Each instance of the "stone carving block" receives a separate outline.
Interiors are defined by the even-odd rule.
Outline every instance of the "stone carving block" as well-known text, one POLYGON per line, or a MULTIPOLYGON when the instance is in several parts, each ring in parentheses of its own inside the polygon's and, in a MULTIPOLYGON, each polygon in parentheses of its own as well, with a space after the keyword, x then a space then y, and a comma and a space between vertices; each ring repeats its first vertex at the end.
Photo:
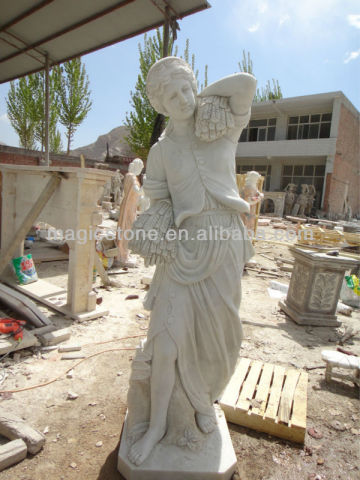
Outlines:
POLYGON ((354 267, 360 262, 351 258, 339 256, 330 256, 325 253, 318 253, 298 248, 291 248, 290 250, 295 259, 295 263, 286 300, 279 302, 282 309, 297 323, 305 325, 326 326, 337 326, 341 323, 337 320, 336 313, 336 309, 344 276, 346 270, 354 267))

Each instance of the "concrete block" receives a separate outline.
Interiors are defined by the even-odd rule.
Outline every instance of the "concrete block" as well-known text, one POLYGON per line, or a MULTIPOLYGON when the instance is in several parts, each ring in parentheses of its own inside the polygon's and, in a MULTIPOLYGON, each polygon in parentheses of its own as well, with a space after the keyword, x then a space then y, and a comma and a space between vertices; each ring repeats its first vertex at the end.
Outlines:
POLYGON ((1 446, 0 447, 0 471, 4 470, 4 469, 17 463, 25 459, 27 455, 27 447, 23 440, 19 439, 18 440, 14 440, 7 443, 1 446))

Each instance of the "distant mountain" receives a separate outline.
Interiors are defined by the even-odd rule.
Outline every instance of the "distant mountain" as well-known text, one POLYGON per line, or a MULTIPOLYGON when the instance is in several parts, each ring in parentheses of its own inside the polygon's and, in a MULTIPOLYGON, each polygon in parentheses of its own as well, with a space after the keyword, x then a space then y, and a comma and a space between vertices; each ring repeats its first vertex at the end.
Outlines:
POLYGON ((76 156, 83 154, 86 158, 100 161, 104 161, 107 153, 107 143, 109 146, 109 155, 114 156, 118 155, 125 156, 134 156, 129 146, 125 140, 125 138, 128 134, 128 129, 124 126, 120 126, 111 130, 109 133, 99 136, 95 142, 89 145, 72 150, 70 153, 76 156))

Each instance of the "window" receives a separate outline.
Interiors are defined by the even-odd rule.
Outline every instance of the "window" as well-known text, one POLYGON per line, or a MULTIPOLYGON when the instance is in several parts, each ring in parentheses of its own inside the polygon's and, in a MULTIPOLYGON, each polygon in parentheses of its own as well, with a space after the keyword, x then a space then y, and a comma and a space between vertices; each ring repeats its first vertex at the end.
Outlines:
POLYGON ((298 186, 297 193, 301 193, 301 184, 311 184, 315 186, 316 190, 316 196, 314 204, 315 208, 320 208, 322 192, 324 181, 325 169, 325 165, 283 165, 282 169, 281 184, 281 188, 283 191, 289 183, 293 183, 298 186))
POLYGON ((264 191, 268 191, 270 187, 271 165, 237 165, 237 169, 236 170, 238 174, 242 174, 246 173, 250 171, 256 171, 261 175, 265 177, 263 188, 264 191))
POLYGON ((289 117, 287 137, 288 140, 301 139, 306 139, 329 138, 330 136, 331 121, 332 115, 331 113, 324 113, 322 114, 300 115, 302 116, 289 117))
POLYGON ((239 140, 239 142, 248 142, 267 141, 271 141, 275 140, 276 118, 271 118, 269 119, 251 120, 248 126, 243 130, 239 140))

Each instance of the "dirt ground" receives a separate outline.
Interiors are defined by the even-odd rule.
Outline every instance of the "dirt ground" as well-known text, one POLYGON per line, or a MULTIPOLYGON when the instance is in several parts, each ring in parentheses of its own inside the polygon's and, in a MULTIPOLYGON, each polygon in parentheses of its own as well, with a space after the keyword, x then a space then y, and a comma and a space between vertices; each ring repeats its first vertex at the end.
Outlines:
MULTIPOLYGON (((82 345, 82 353, 89 357, 74 367, 71 379, 64 374, 79 360, 63 360, 57 350, 46 353, 34 348, 33 354, 16 362, 9 358, 0 364, 5 379, 1 385, 0 405, 21 416, 34 427, 46 433, 46 445, 40 453, 0 473, 0 480, 118 480, 122 478, 116 468, 120 433, 127 406, 126 401, 131 361, 140 336, 145 336, 148 324, 148 313, 142 308, 142 300, 147 292, 141 282, 141 277, 153 273, 139 261, 139 266, 123 274, 113 275, 112 279, 121 283, 121 288, 101 288, 101 281, 97 279, 98 296, 103 298, 103 304, 111 313, 105 317, 79 324, 41 306, 58 328, 71 327, 72 338, 66 343, 82 345), (57 377, 59 379, 49 385, 13 393, 6 392, 45 383, 57 377), (70 391, 79 396, 74 401, 67 398, 70 391), (137 294, 139 299, 124 300, 130 294, 137 294)), ((299 326, 279 310, 278 300, 270 298, 267 288, 271 279, 259 276, 255 271, 244 274, 242 285, 243 297, 240 312, 244 327, 244 338, 240 355, 280 365, 309 369, 307 428, 315 428, 321 438, 306 435, 305 446, 298 445, 232 424, 229 428, 238 461, 237 479, 246 480, 310 479, 325 480, 360 479, 360 418, 358 389, 351 383, 344 381, 325 382, 321 349, 335 349, 346 327, 360 328, 360 311, 353 312, 351 317, 338 316, 343 326, 336 328, 299 326)), ((274 257, 292 258, 287 247, 260 242, 256 246, 255 259, 260 266, 276 268, 274 257)), ((40 277, 45 278, 60 286, 66 286, 67 261, 41 263, 37 268, 40 277)), ((360 338, 358 334, 342 346, 360 356, 360 338)), ((276 270, 282 276, 274 279, 289 284, 290 274, 276 270)))

